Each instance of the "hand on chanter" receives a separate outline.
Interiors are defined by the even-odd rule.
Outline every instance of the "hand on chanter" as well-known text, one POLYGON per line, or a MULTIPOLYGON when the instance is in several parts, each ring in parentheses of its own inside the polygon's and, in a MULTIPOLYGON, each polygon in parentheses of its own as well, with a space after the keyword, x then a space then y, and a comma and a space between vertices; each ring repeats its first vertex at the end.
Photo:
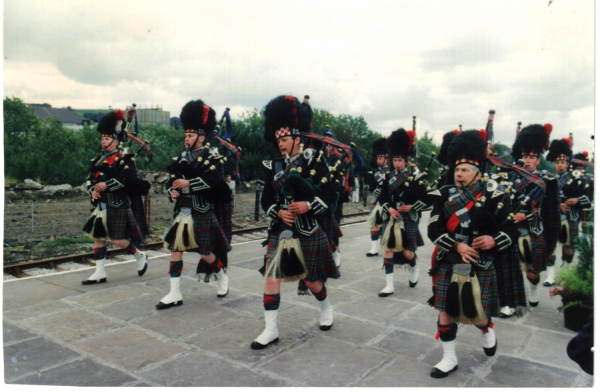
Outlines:
POLYGON ((173 201, 179 197, 179 192, 175 190, 172 190, 170 193, 171 200, 173 201))
POLYGON ((190 182, 188 180, 182 179, 178 179, 173 182, 173 186, 172 187, 176 189, 181 189, 186 188, 190 186, 190 182))
POLYGON ((475 263, 478 261, 476 260, 479 256, 479 253, 474 249, 466 244, 461 242, 457 242, 456 249, 457 253, 462 257, 463 262, 468 263, 475 263))
POLYGON ((561 212, 565 213, 569 211, 570 209, 570 208, 566 203, 562 203, 560 204, 561 210, 561 212))
POLYGON ((513 219, 515 223, 520 223, 518 222, 524 221, 528 218, 527 217, 524 213, 516 213, 513 219))
POLYGON ((399 218, 400 216, 400 214, 396 209, 390 208, 389 207, 388 211, 391 217, 395 219, 399 218))
POLYGON ((488 250, 494 248, 496 245, 494 238, 488 235, 484 235, 482 236, 476 237, 472 243, 471 247, 474 249, 488 250))
POLYGON ((101 182, 94 185, 94 190, 98 192, 105 191, 107 188, 107 186, 105 182, 101 182))
POLYGON ((398 208, 398 212, 402 213, 406 213, 410 211, 412 207, 412 205, 403 205, 398 208))
POLYGON ((291 226, 295 220, 296 219, 296 215, 286 210, 281 209, 278 213, 278 217, 288 226, 291 226))
POLYGON ((577 198, 570 198, 566 200, 565 204, 569 206, 573 206, 577 204, 579 201, 579 199, 577 198))
POLYGON ((91 200, 94 201, 101 198, 101 197, 100 193, 96 191, 92 191, 91 194, 91 200))
POLYGON ((308 210, 308 202, 304 201, 300 201, 298 202, 294 202, 289 205, 288 209, 291 213, 296 214, 303 214, 307 212, 308 210))

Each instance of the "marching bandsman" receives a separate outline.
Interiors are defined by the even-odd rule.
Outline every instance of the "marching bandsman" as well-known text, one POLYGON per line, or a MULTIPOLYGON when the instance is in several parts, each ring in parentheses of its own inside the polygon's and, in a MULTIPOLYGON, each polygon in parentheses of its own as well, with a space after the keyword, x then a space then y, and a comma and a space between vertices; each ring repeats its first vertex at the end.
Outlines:
POLYGON ((407 131, 401 128, 392 133, 388 139, 386 144, 388 156, 392 161, 392 171, 386 175, 379 198, 382 209, 382 220, 387 223, 382 243, 385 250, 384 265, 386 285, 379 295, 381 297, 387 297, 394 293, 393 277, 394 265, 410 265, 409 287, 414 287, 418 284, 419 272, 416 254, 417 247, 424 245, 418 226, 420 211, 427 206, 423 201, 426 197, 426 183, 422 173, 417 173, 408 160, 412 153, 415 142, 414 137, 414 131, 407 131))
POLYGON ((546 187, 545 191, 530 178, 519 175, 514 184, 516 195, 514 202, 515 212, 513 218, 519 230, 519 252, 524 271, 529 282, 529 306, 536 307, 539 303, 538 285, 540 280, 540 273, 546 270, 548 256, 553 253, 560 227, 558 187, 555 178, 544 171, 538 171, 541 154, 547 149, 552 128, 552 124, 541 125, 535 124, 524 127, 519 133, 512 148, 512 154, 515 162, 523 160, 523 168, 533 176, 544 180, 546 187))
POLYGON ((371 165, 375 170, 368 172, 367 183, 372 192, 371 211, 368 221, 371 226, 371 248, 365 256, 369 257, 379 256, 379 247, 381 233, 385 230, 381 216, 381 205, 379 199, 385 178, 389 170, 386 147, 387 142, 385 138, 381 138, 374 141, 372 146, 373 150, 371 161, 371 165))
MULTIPOLYGON (((573 165, 576 170, 582 174, 582 180, 587 191, 587 197, 581 200, 579 206, 582 210, 581 219, 582 227, 586 227, 588 222, 588 218, 590 214, 593 204, 594 194, 594 178, 592 174, 586 173, 586 166, 582 163, 576 163, 573 165)), ((573 159, 588 163, 588 155, 589 155, 587 151, 582 152, 574 155, 573 159)), ((578 204, 573 201, 573 205, 578 204)))
MULTIPOLYGON (((558 185, 561 202, 560 206, 561 210, 561 231, 559 236, 559 240, 562 245, 562 259, 563 263, 570 263, 573 258, 573 239, 577 237, 578 233, 580 218, 580 213, 579 208, 571 207, 565 203, 568 199, 571 204, 574 200, 577 204, 579 201, 575 195, 581 188, 577 187, 577 180, 573 175, 573 170, 570 166, 572 154, 572 139, 564 138, 560 140, 553 140, 549 148, 546 160, 554 163, 556 180, 558 185)), ((555 266, 556 258, 555 254, 550 254, 547 261, 547 276, 544 282, 544 286, 549 287, 555 283, 556 273, 556 268, 555 266)))
POLYGON ((321 330, 326 331, 333 326, 333 309, 329 301, 327 288, 325 284, 328 278, 338 278, 339 273, 334 263, 328 239, 319 224, 319 217, 328 212, 328 206, 334 202, 336 195, 331 183, 328 179, 329 175, 325 162, 311 149, 302 150, 301 141, 301 132, 310 132, 310 113, 295 97, 282 95, 271 100, 265 108, 265 140, 276 146, 284 158, 262 162, 268 170, 260 203, 270 219, 265 264, 261 271, 266 278, 264 296, 265 329, 251 345, 251 349, 264 349, 270 344, 278 341, 277 317, 280 300, 280 286, 282 281, 302 281, 319 302, 320 308, 319 324, 321 330))
POLYGON ((101 135, 101 144, 104 154, 91 160, 92 164, 86 185, 93 205, 95 209, 83 229, 94 242, 94 252, 96 267, 95 272, 81 284, 88 285, 107 282, 107 275, 105 269, 107 251, 106 239, 110 238, 116 246, 126 250, 135 257, 138 275, 142 276, 147 270, 147 255, 138 249, 144 237, 148 235, 148 229, 142 208, 135 208, 137 215, 132 211, 132 198, 148 192, 150 184, 139 178, 132 153, 123 154, 119 147, 121 142, 126 138, 126 122, 123 117, 123 110, 106 113, 99 122, 97 130, 101 135))
POLYGON ((448 151, 449 171, 454 174, 454 184, 449 184, 429 193, 434 201, 428 228, 428 237, 439 249, 435 267, 436 281, 435 308, 439 310, 437 338, 442 339, 443 359, 431 370, 431 377, 442 378, 457 369, 458 363, 455 351, 458 323, 473 324, 482 331, 482 344, 485 354, 489 356, 495 355, 497 343, 491 318, 498 314, 498 297, 494 264, 498 253, 508 249, 518 236, 514 223, 508 218, 508 208, 500 202, 504 193, 492 179, 485 183, 481 180, 485 153, 487 136, 484 131, 466 131, 457 135, 451 143, 448 151))
POLYGON ((182 257, 184 251, 197 251, 201 257, 197 269, 197 277, 207 282, 212 278, 218 281, 217 297, 225 297, 228 293, 228 277, 225 272, 227 265, 227 241, 214 213, 213 205, 216 197, 225 203, 230 202, 230 190, 215 168, 218 164, 218 154, 211 156, 209 145, 205 144, 207 135, 211 135, 216 125, 215 111, 200 100, 188 102, 183 108, 180 117, 185 133, 185 143, 186 149, 167 169, 171 176, 166 186, 169 198, 174 203, 175 221, 165 236, 165 244, 171 252, 170 265, 170 291, 155 307, 160 310, 182 305, 182 296, 180 288, 183 265, 182 257))

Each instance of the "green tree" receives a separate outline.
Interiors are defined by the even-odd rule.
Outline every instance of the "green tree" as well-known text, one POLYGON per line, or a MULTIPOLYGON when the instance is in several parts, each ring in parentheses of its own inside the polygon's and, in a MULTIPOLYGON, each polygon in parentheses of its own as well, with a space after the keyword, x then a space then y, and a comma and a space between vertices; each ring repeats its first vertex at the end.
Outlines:
POLYGON ((5 175, 21 180, 28 178, 37 178, 35 165, 32 163, 32 159, 38 152, 36 148, 32 148, 32 144, 40 134, 41 127, 41 123, 31 109, 25 105, 21 99, 15 97, 11 98, 6 97, 3 102, 4 116, 4 150, 5 175))

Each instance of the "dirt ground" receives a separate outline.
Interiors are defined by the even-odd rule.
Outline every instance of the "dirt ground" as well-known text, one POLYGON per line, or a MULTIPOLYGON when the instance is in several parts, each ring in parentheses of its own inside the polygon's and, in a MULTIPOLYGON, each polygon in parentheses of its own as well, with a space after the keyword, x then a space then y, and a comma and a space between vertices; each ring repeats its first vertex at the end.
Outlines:
MULTIPOLYGON (((67 254, 91 252, 92 248, 91 243, 73 244, 66 246, 54 246, 64 242, 63 239, 82 239, 82 228, 91 213, 91 205, 87 196, 78 190, 60 192, 51 195, 33 191, 5 191, 3 254, 5 263, 50 257, 67 254)), ((234 201, 233 222, 233 230, 267 225, 267 220, 263 210, 259 206, 259 220, 255 220, 256 192, 252 191, 247 193, 237 194, 234 201)), ((173 204, 169 202, 165 192, 150 194, 150 213, 151 241, 157 241, 171 225, 173 217, 173 204)), ((344 203, 344 214, 350 214, 369 210, 361 203, 344 203)))

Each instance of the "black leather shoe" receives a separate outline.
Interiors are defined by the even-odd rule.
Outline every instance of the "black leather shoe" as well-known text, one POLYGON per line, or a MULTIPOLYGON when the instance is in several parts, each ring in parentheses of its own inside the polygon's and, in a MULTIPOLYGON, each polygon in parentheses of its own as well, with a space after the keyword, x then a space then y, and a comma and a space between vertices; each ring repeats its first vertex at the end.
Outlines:
POLYGON ((449 374, 450 373, 456 371, 458 367, 458 365, 457 364, 454 368, 447 372, 444 372, 434 367, 431 372, 430 375, 431 377, 436 378, 444 378, 448 376, 449 374))
POLYGON ((533 307, 537 307, 539 303, 540 302, 529 302, 530 306, 533 307))
POLYGON ((226 290, 228 291, 224 294, 218 294, 217 296, 218 298, 222 298, 226 296, 228 294, 229 290, 226 290))
POLYGON ((549 287, 553 286, 553 283, 545 282, 543 284, 544 287, 549 287))
POLYGON ((483 348, 484 352, 487 356, 491 357, 495 355, 498 343, 496 338, 496 344, 491 348, 483 348))
POLYGON ((514 314, 514 313, 510 315, 508 315, 503 313, 499 313, 498 317, 501 318, 505 319, 508 318, 512 317, 514 314))
POLYGON ((181 306, 183 303, 182 299, 181 301, 177 301, 173 303, 167 304, 160 302, 155 306, 157 310, 161 310, 168 309, 175 306, 181 306))
POLYGON ((265 345, 255 341, 253 341, 251 345, 251 349, 256 350, 261 350, 267 348, 270 344, 277 343, 279 340, 279 338, 275 338, 274 340, 270 342, 265 345))
POLYGON ((414 288, 418 283, 418 281, 414 283, 409 280, 409 286, 410 288, 414 288))
POLYGON ((147 262, 146 260, 146 264, 145 264, 143 269, 138 271, 138 275, 141 276, 143 276, 144 275, 146 271, 148 266, 147 262))
POLYGON ((99 280, 86 280, 81 282, 83 286, 84 285, 91 285, 95 284, 106 283, 107 281, 107 279, 105 278, 103 278, 99 280))
POLYGON ((323 331, 327 331, 331 329, 333 324, 333 322, 331 325, 327 326, 320 326, 320 330, 323 331))
POLYGON ((366 256, 369 257, 373 257, 378 256, 378 253, 367 253, 366 256))
POLYGON ((386 297, 390 296, 394 294, 394 292, 389 293, 385 293, 381 292, 379 293, 379 297, 386 297))

